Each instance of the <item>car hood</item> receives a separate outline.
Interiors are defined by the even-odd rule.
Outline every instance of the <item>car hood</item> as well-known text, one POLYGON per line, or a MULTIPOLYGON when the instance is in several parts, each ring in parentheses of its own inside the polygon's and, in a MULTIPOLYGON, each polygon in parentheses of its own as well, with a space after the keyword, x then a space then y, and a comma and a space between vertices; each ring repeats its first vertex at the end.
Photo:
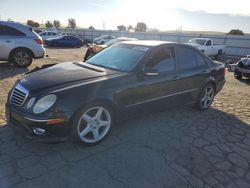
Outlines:
POLYGON ((115 70, 101 68, 96 66, 85 63, 73 63, 69 62, 71 63, 64 63, 56 64, 47 68, 42 68, 40 69, 38 68, 32 72, 27 74, 19 83, 23 86, 30 91, 44 90, 52 88, 57 88, 64 87, 64 85, 70 85, 76 83, 82 83, 90 81, 93 81, 101 79, 107 79, 110 75, 118 75, 123 73, 115 70))

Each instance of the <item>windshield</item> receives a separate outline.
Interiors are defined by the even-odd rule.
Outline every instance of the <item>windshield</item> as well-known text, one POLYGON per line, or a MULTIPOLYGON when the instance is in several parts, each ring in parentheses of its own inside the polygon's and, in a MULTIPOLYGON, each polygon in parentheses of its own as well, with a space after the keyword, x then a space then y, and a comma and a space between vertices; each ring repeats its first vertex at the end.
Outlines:
POLYGON ((127 72, 131 71, 137 64, 142 58, 145 55, 148 48, 139 46, 129 45, 123 45, 119 44, 121 45, 115 45, 105 49, 98 53, 94 56, 87 60, 87 63, 102 67, 114 69, 127 72))
POLYGON ((206 41, 205 39, 192 39, 187 42, 189 43, 196 44, 203 45, 207 42, 206 41))

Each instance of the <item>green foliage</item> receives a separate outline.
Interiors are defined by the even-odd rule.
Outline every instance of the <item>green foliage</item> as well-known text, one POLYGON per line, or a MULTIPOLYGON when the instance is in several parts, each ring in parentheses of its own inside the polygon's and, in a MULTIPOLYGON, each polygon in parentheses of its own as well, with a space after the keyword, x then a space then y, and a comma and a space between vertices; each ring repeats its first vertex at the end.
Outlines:
POLYGON ((92 25, 91 27, 90 25, 89 30, 95 30, 95 29, 92 25))
POLYGON ((117 29, 120 31, 126 31, 126 27, 124 25, 120 25, 116 27, 118 28, 117 29))
POLYGON ((27 20, 27 25, 33 27, 39 27, 41 25, 39 23, 32 20, 27 20))
POLYGON ((238 29, 233 29, 229 31, 230 32, 226 34, 228 35, 244 35, 243 31, 238 29))
POLYGON ((61 24, 59 20, 54 20, 53 24, 55 28, 57 28, 61 27, 61 24))
POLYGON ((72 29, 75 29, 76 27, 76 20, 74 18, 70 18, 69 20, 68 18, 68 27, 72 29))
POLYGON ((147 25, 143 22, 138 22, 135 28, 135 31, 144 32, 147 30, 147 25))
POLYGON ((49 21, 48 20, 45 24, 45 27, 48 28, 52 28, 53 27, 53 23, 49 21))
POLYGON ((129 31, 134 29, 133 26, 129 25, 127 29, 129 31))

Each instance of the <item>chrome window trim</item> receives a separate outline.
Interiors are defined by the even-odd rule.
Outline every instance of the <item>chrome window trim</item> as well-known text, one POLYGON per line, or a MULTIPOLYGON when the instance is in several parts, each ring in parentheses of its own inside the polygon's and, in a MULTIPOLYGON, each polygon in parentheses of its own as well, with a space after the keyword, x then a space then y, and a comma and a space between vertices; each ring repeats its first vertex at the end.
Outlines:
POLYGON ((128 105, 125 107, 127 108, 142 104, 149 102, 151 102, 157 100, 162 99, 173 96, 185 93, 191 92, 197 90, 198 90, 198 88, 194 88, 194 89, 187 90, 171 94, 155 98, 151 99, 136 103, 128 105))

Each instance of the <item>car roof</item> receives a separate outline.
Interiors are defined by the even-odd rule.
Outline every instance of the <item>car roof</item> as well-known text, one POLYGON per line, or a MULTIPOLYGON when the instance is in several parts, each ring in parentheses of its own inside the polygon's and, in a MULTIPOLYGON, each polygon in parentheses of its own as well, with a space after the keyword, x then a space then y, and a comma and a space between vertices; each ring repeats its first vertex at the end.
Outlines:
POLYGON ((193 39, 206 40, 212 40, 209 38, 193 38, 193 39))
POLYGON ((12 26, 20 28, 20 27, 23 28, 31 28, 28 26, 17 22, 9 21, 0 21, 0 23, 1 25, 12 26))
POLYGON ((151 40, 133 40, 131 41, 125 41, 120 43, 122 44, 126 44, 137 45, 144 46, 148 46, 152 47, 157 46, 164 44, 169 44, 174 42, 167 41, 163 41, 151 40))

